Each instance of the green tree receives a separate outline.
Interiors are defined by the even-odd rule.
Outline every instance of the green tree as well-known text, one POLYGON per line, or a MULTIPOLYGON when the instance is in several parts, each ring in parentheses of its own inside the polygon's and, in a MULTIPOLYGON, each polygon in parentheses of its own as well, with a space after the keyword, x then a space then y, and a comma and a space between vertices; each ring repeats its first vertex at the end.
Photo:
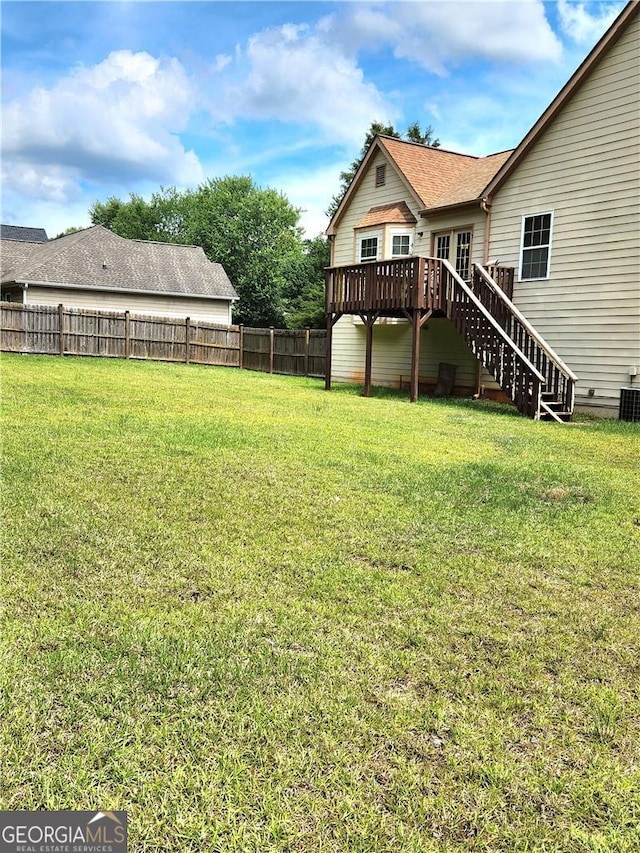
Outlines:
MULTIPOLYGON (((331 219, 337 210, 349 186, 371 146, 376 136, 381 135, 402 139, 402 134, 396 131, 392 125, 387 125, 374 121, 366 133, 364 142, 359 155, 350 165, 348 169, 340 173, 340 188, 337 194, 333 196, 326 213, 331 219)), ((423 132, 418 122, 414 122, 408 127, 405 136, 406 140, 436 148, 440 146, 440 140, 433 137, 433 129, 428 125, 423 132)))
POLYGON ((83 227, 69 226, 64 231, 57 234, 55 239, 85 230, 83 227))
POLYGON ((312 240, 308 239, 304 241, 303 253, 291 266, 288 271, 288 283, 286 294, 289 302, 286 319, 288 328, 313 328, 324 327, 326 319, 324 306, 325 296, 325 268, 330 264, 330 245, 323 236, 318 236, 312 240))
POLYGON ((162 189, 152 195, 149 202, 137 194, 131 193, 127 202, 114 197, 109 197, 106 202, 95 201, 89 211, 92 223, 102 225, 123 237, 131 239, 154 240, 162 242, 183 242, 185 235, 184 210, 184 196, 172 187, 162 189))
POLYGON ((300 322, 313 318, 313 325, 324 324, 323 296, 324 268, 328 263, 328 248, 323 238, 304 242, 299 224, 300 211, 279 191, 257 187, 250 176, 234 176, 210 180, 193 190, 180 192, 174 188, 162 188, 147 201, 133 193, 124 201, 113 197, 93 204, 90 211, 92 223, 102 225, 127 238, 186 243, 201 246, 210 260, 222 264, 240 297, 234 308, 234 321, 252 326, 291 326, 292 318, 300 322))
POLYGON ((257 188, 249 176, 237 176, 211 180, 186 195, 185 221, 187 242, 202 246, 209 258, 223 264, 240 297, 234 312, 234 320, 253 326, 285 326, 287 273, 303 252, 302 231, 298 224, 301 212, 292 205, 284 195, 275 190, 257 188))

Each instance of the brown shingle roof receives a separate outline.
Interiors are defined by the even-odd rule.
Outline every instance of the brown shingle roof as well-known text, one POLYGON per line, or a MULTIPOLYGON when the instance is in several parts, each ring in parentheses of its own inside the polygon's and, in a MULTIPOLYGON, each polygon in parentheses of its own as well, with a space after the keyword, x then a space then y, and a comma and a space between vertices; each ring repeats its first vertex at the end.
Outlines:
POLYGON ((462 204, 479 198, 483 190, 513 152, 509 150, 477 159, 466 168, 458 178, 430 207, 434 209, 462 204))
POLYGON ((395 203, 381 205, 373 207, 356 223, 355 228, 361 228, 384 224, 415 224, 417 221, 406 203, 403 201, 395 203))
POLYGON ((44 282, 61 285, 68 284, 90 288, 140 290, 163 293, 236 299, 237 295, 223 267, 219 264, 210 262, 200 247, 124 239, 100 225, 58 238, 45 244, 13 244, 34 246, 26 255, 9 257, 5 267, 5 252, 12 244, 2 242, 2 282, 17 281, 44 282))
POLYGON ((478 158, 388 137, 378 137, 380 145, 408 181, 425 208, 434 206, 440 198, 478 158))

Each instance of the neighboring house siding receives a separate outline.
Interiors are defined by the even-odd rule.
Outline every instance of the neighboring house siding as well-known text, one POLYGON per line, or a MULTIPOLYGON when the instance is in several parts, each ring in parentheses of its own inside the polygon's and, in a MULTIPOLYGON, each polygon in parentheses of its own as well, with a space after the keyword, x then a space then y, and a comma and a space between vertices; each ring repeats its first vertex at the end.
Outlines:
POLYGON ((135 313, 159 316, 180 317, 226 325, 231 323, 231 304, 228 300, 205 299, 194 297, 173 297, 160 294, 139 294, 98 291, 91 291, 60 288, 42 287, 31 285, 27 290, 26 302, 30 304, 51 305, 63 304, 68 307, 122 312, 126 310, 135 313))
POLYGON ((605 56, 501 188, 493 201, 490 254, 506 265, 519 266, 522 215, 553 211, 553 224, 549 279, 515 282, 514 300, 522 312, 578 376, 577 404, 616 412, 620 388, 629 384, 628 366, 640 364, 640 109, 640 49, 640 21, 638 17, 605 56))

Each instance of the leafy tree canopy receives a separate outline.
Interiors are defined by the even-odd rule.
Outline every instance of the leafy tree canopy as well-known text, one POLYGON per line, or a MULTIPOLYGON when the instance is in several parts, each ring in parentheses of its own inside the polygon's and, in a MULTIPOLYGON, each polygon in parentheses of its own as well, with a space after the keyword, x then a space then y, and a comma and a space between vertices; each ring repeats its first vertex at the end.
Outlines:
POLYGON ((348 169, 340 173, 341 186, 339 192, 334 195, 326 212, 329 217, 333 217, 358 169, 364 159, 376 136, 383 135, 414 142, 436 148, 440 146, 440 140, 434 137, 432 126, 426 126, 423 132, 418 122, 411 123, 403 136, 391 125, 386 125, 374 120, 366 133, 362 148, 357 158, 353 161, 348 169))
POLYGON ((300 211, 276 190, 258 188, 248 175, 209 180, 194 190, 180 192, 174 188, 162 188, 147 201, 132 193, 127 202, 111 197, 105 203, 95 202, 90 211, 92 223, 104 225, 123 237, 184 243, 201 246, 210 260, 223 265, 240 297, 234 311, 234 321, 253 326, 292 326, 292 319, 305 316, 302 306, 307 305, 309 316, 324 324, 323 293, 324 272, 321 277, 319 255, 328 260, 328 246, 322 236, 312 241, 304 241, 299 223, 300 211))

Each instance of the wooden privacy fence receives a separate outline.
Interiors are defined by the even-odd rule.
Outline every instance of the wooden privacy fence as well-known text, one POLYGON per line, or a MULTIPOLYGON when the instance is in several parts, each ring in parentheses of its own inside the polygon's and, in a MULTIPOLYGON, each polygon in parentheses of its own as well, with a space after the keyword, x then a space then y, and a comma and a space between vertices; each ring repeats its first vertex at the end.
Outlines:
POLYGON ((133 314, 129 312, 109 312, 65 307, 26 305, 4 301, 0 306, 0 350, 7 352, 66 355, 79 355, 154 360, 236 367, 265 372, 302 376, 324 377, 326 330, 285 330, 272 328, 264 329, 217 325, 196 320, 133 314))

